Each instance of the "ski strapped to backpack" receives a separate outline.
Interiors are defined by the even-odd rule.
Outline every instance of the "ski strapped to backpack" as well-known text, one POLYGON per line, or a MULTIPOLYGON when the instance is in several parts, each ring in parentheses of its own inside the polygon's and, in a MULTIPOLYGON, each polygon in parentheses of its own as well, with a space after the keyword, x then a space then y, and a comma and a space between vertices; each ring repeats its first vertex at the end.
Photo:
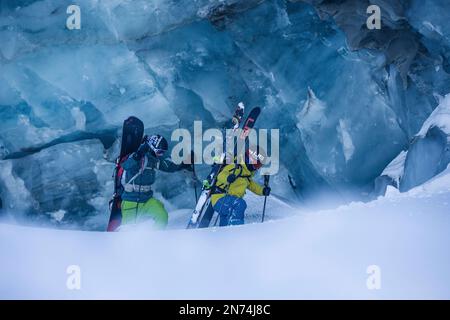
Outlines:
MULTIPOLYGON (((201 228, 208 227, 211 221, 214 211, 210 202, 210 198, 214 190, 214 188, 218 175, 222 169, 227 163, 227 158, 229 159, 230 150, 226 150, 222 155, 218 163, 213 165, 211 172, 208 176, 205 183, 196 206, 193 212, 187 227, 188 229, 193 228, 201 228)), ((261 110, 258 106, 252 109, 243 125, 242 132, 238 137, 241 141, 241 143, 236 144, 240 146, 245 146, 245 141, 252 128, 253 128, 261 110)), ((232 131, 231 136, 238 130, 240 121, 233 121, 234 126, 232 131)), ((235 144, 230 153, 239 154, 240 150, 236 150, 236 146, 235 144)))
POLYGON ((123 187, 121 182, 123 173, 124 171, 122 167, 123 162, 127 159, 130 154, 136 151, 139 147, 143 138, 144 130, 144 123, 139 119, 132 116, 125 120, 123 124, 121 144, 119 157, 117 159, 113 176, 114 178, 114 194, 112 199, 110 202, 110 217, 107 229, 107 231, 115 231, 121 224, 122 217, 121 206, 122 201, 121 196, 123 192, 123 187))

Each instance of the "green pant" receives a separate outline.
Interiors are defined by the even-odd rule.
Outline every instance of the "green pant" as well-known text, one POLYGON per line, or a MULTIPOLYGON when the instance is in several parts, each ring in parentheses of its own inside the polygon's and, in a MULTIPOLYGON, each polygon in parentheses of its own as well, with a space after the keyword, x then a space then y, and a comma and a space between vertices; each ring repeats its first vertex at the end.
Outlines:
POLYGON ((140 203, 128 201, 122 201, 121 207, 122 209, 122 225, 133 223, 141 222, 153 219, 157 227, 162 229, 166 227, 168 223, 168 214, 162 203, 158 200, 154 198, 150 198, 146 203, 140 203))

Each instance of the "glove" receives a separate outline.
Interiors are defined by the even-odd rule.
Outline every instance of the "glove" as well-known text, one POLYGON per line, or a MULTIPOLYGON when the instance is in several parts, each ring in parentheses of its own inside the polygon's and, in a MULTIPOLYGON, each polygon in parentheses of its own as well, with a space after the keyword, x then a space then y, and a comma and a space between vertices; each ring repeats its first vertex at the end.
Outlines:
POLYGON ((202 185, 203 183, 203 187, 206 191, 207 190, 211 189, 212 186, 210 182, 206 179, 204 179, 202 185))
POLYGON ((231 174, 227 177, 227 181, 230 185, 231 184, 236 181, 237 177, 235 176, 237 175, 231 174))
POLYGON ((147 142, 143 142, 145 143, 142 143, 136 152, 134 153, 133 158, 136 160, 140 160, 146 153, 150 151, 150 147, 148 143, 147 142))
POLYGON ((269 196, 271 191, 271 188, 269 187, 264 187, 263 190, 263 192, 262 192, 264 196, 269 196))

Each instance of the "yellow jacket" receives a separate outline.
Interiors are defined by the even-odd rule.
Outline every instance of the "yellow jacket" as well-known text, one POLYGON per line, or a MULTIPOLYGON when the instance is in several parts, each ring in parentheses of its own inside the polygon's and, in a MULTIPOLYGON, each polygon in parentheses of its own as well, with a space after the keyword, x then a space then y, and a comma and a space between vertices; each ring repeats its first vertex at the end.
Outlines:
POLYGON ((253 181, 254 172, 249 171, 245 164, 227 164, 222 170, 219 174, 216 182, 215 186, 223 190, 227 191, 227 193, 217 193, 212 195, 211 198, 212 205, 215 205, 218 200, 227 194, 242 198, 245 194, 247 188, 254 193, 258 195, 263 195, 263 186, 253 181), (227 182, 227 178, 232 174, 236 175, 236 180, 230 184, 227 182))

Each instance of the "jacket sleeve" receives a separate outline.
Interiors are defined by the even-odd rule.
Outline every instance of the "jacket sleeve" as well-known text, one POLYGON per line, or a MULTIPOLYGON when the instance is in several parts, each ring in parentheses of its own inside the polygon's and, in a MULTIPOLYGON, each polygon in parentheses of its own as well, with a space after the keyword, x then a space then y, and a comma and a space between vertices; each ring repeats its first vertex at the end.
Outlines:
POLYGON ((254 181, 252 180, 254 179, 249 179, 249 182, 248 189, 254 193, 258 195, 263 195, 263 186, 259 184, 254 181))
POLYGON ((161 171, 166 172, 174 172, 182 170, 182 166, 180 165, 178 165, 167 159, 163 159, 158 161, 156 168, 161 171))

